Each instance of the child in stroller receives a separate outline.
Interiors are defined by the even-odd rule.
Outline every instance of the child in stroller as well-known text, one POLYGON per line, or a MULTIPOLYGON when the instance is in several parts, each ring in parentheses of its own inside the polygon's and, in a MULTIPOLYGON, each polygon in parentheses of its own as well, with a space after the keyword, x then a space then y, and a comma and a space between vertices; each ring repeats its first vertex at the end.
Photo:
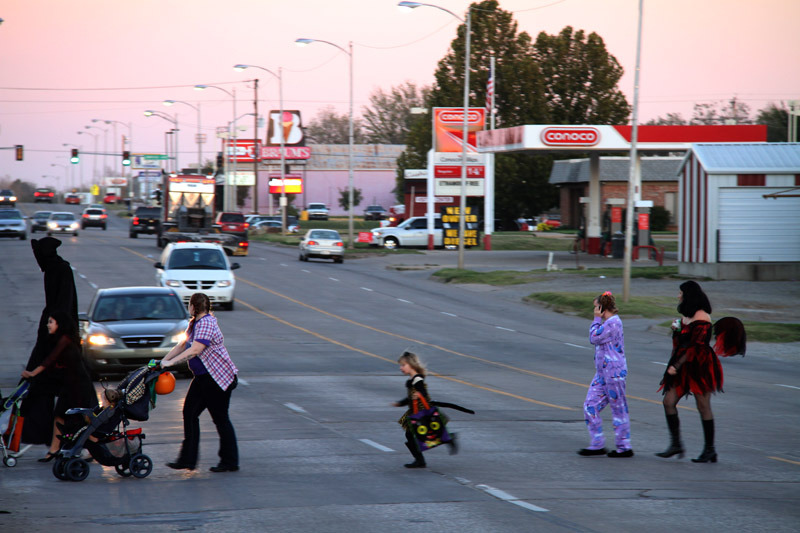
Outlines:
POLYGON ((149 365, 133 371, 114 389, 107 389, 103 392, 109 405, 93 409, 81 408, 67 410, 66 415, 82 415, 86 424, 75 431, 62 427, 62 444, 53 467, 53 474, 60 480, 82 481, 89 475, 89 463, 80 456, 85 447, 95 461, 104 466, 114 466, 118 474, 124 477, 144 478, 151 473, 153 464, 151 458, 142 453, 142 440, 146 437, 140 428, 128 430, 129 420, 146 421, 149 417, 149 409, 155 406, 155 380, 165 371, 149 365))

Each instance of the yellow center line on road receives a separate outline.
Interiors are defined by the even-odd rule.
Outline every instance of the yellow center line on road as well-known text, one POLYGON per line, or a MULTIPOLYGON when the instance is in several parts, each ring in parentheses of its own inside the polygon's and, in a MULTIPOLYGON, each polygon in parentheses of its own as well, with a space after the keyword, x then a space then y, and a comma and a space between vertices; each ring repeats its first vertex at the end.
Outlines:
POLYGON ((774 456, 768 456, 769 459, 772 459, 778 461, 789 463, 791 464, 800 466, 800 462, 774 456))
MULTIPOLYGON (((506 369, 551 380, 560 382, 587 389, 589 388, 584 384, 514 366, 472 355, 459 352, 434 344, 387 331, 365 324, 344 317, 324 310, 275 291, 248 280, 237 278, 237 280, 299 305, 336 319, 389 336, 426 346, 448 353, 506 369)), ((661 405, 661 401, 629 395, 626 398, 661 405)), ((696 409, 688 406, 679 405, 676 407, 690 411, 696 411, 696 409)))
MULTIPOLYGON (((280 323, 349 350, 396 365, 396 361, 355 347, 294 324, 269 313, 267 313, 248 303, 237 299, 237 303, 249 308, 254 311, 280 323)), ((475 384, 466 381, 432 372, 431 375, 447 380, 468 386, 521 400, 543 406, 564 410, 573 410, 573 408, 547 403, 493 388, 475 384)))

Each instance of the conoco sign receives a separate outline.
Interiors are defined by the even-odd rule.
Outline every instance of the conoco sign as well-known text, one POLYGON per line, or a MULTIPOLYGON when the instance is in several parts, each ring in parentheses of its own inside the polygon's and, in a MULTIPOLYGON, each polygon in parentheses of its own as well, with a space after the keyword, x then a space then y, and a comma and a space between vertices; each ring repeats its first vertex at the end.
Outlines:
POLYGON ((541 140, 545 145, 552 146, 592 146, 598 143, 600 139, 600 135, 597 129, 589 127, 581 127, 571 128, 563 127, 547 128, 541 132, 541 140))

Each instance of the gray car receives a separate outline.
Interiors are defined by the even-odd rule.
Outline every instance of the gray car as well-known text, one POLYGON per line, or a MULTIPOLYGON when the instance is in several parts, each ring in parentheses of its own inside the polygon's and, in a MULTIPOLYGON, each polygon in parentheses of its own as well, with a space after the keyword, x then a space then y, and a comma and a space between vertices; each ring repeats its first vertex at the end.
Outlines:
POLYGON ((51 237, 53 233, 71 233, 75 236, 78 236, 78 231, 80 224, 74 214, 70 212, 52 212, 47 223, 47 235, 51 237))
POLYGON ((337 231, 328 229, 310 229, 299 243, 299 261, 308 261, 310 257, 331 259, 335 262, 342 263, 344 258, 344 248, 342 239, 337 231))
POLYGON ((84 355, 94 376, 111 373, 122 373, 141 367, 152 359, 161 359, 179 342, 184 339, 189 317, 186 309, 175 291, 162 287, 118 287, 98 290, 86 313, 79 314, 79 318, 84 355))
POLYGON ((0 237, 16 237, 22 240, 27 239, 27 224, 25 218, 18 209, 8 209, 4 208, 0 210, 0 237))
POLYGON ((53 211, 36 211, 31 218, 31 223, 30 232, 34 234, 37 230, 40 231, 47 231, 47 222, 49 218, 53 211))

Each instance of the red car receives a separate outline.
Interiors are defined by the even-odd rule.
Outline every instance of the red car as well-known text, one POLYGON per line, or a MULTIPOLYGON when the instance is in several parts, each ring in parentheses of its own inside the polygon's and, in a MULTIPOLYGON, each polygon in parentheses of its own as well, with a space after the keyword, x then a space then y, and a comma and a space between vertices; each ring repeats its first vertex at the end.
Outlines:
POLYGON ((244 214, 237 212, 222 212, 217 215, 216 224, 221 225, 221 231, 224 233, 228 233, 238 235, 243 237, 247 237, 249 225, 245 220, 244 214))
POLYGON ((34 193, 34 202, 46 202, 53 203, 55 195, 54 189, 46 188, 37 188, 34 193))
POLYGON ((67 194, 65 198, 65 203, 68 204, 74 204, 79 205, 81 202, 81 198, 79 195, 75 194, 67 194))
POLYGON ((121 198, 118 196, 114 194, 109 194, 105 195, 104 200, 103 200, 105 204, 115 204, 120 202, 121 198))

